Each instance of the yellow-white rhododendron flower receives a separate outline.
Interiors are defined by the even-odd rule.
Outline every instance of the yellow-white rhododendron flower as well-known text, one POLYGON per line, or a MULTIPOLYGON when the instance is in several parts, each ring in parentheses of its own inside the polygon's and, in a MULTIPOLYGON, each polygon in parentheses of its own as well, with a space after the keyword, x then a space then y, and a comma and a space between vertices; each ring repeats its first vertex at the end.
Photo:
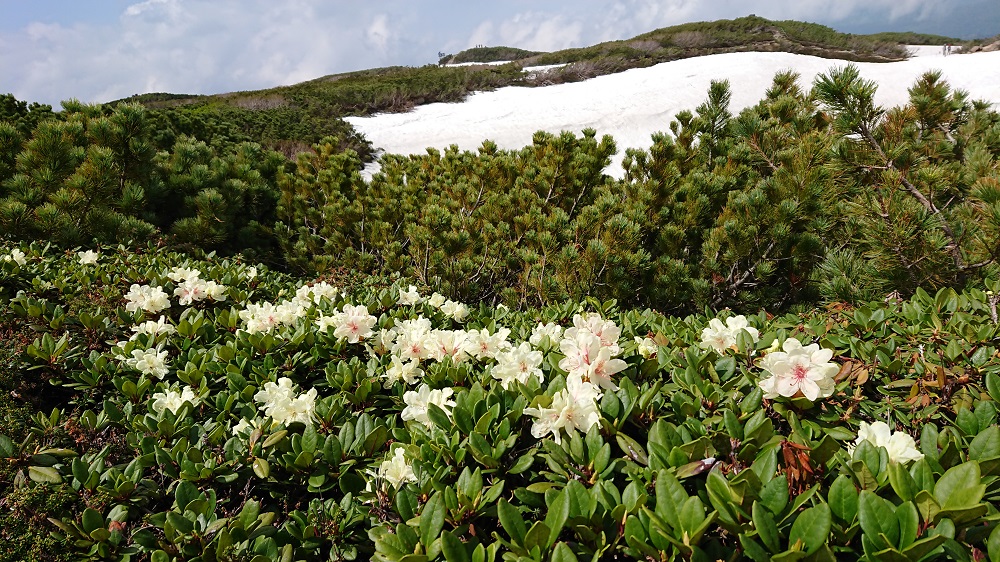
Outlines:
POLYGON ((531 429, 532 435, 537 438, 541 438, 551 433, 556 443, 561 443, 561 431, 571 432, 578 431, 585 433, 593 426, 599 423, 601 416, 597 402, 602 395, 597 386, 577 376, 571 375, 566 377, 566 388, 555 394, 549 407, 523 409, 525 414, 537 418, 531 429))
POLYGON ((699 346, 705 349, 713 349, 720 354, 729 349, 737 350, 737 343, 740 333, 745 331, 749 335, 753 342, 758 342, 759 332, 756 328, 749 326, 746 317, 742 315, 738 315, 726 319, 725 325, 719 318, 714 318, 709 321, 709 326, 703 329, 699 346))
POLYGON ((405 421, 413 420, 422 423, 429 428, 434 426, 427 413, 430 404, 434 404, 440 408, 450 417, 452 408, 457 404, 449 398, 454 394, 453 388, 431 389, 426 383, 422 383, 416 391, 408 391, 402 396, 406 406, 401 413, 401 419, 405 421))
POLYGON ((827 349, 822 349, 815 343, 804 346, 795 338, 788 338, 782 345, 782 351, 770 352, 760 360, 759 366, 772 375, 760 381, 759 385, 767 398, 803 396, 811 401, 831 396, 835 387, 835 376, 839 370, 839 365, 830 362, 834 351, 827 349))
POLYGON ((405 453, 402 447, 397 447, 394 452, 392 457, 382 462, 378 469, 377 476, 386 480, 393 488, 397 489, 407 482, 417 482, 417 479, 412 468, 406 461, 405 453))
POLYGON ((131 313, 140 310, 152 313, 157 313, 170 307, 170 303, 168 295, 159 286, 155 286, 132 284, 129 291, 125 296, 126 302, 126 310, 131 313))
POLYGON ((82 265, 94 265, 98 263, 99 253, 93 250, 85 250, 77 253, 78 258, 78 262, 82 265))
POLYGON ((164 411, 168 410, 175 415, 184 403, 188 402, 194 405, 198 404, 201 400, 194 393, 190 387, 184 387, 181 392, 171 388, 163 392, 154 393, 152 397, 153 401, 151 407, 158 415, 162 415, 164 411))
POLYGON ((854 447, 866 441, 877 447, 884 447, 887 451, 889 460, 898 463, 905 463, 922 459, 924 455, 917 449, 915 441, 912 436, 902 431, 892 432, 890 427, 884 422, 878 421, 871 424, 862 421, 854 447))

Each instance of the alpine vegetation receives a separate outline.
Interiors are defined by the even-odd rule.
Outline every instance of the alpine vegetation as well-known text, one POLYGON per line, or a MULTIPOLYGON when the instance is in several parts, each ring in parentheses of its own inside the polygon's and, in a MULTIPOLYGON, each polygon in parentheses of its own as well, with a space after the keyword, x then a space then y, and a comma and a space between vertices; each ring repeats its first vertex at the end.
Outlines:
MULTIPOLYGON (((487 140, 474 152, 449 149, 379 157, 380 171, 365 178, 371 147, 316 99, 319 92, 342 108, 404 108, 418 99, 457 101, 473 88, 525 80, 518 66, 366 71, 271 93, 238 111, 157 96, 158 107, 65 103, 62 111, 0 97, 0 560, 507 562, 781 560, 1000 560, 1000 318, 1000 112, 931 72, 921 75, 899 107, 882 107, 856 65, 837 66, 804 85, 793 71, 778 73, 759 102, 736 112, 730 82, 712 81, 703 102, 677 114, 647 146, 624 151, 620 179, 606 174, 617 143, 596 131, 536 133, 529 146, 506 150, 487 140)), ((570 74, 649 65, 682 51, 790 45, 811 53, 833 30, 751 17, 721 26, 693 25, 643 36, 641 41, 562 52, 570 74)), ((902 56, 867 41, 866 59, 902 56)), ((840 51, 855 40, 836 35, 840 51)))
POLYGON ((79 258, 80 252, 35 243, 0 249, 24 259, 0 262, 7 300, 3 326, 18 347, 7 352, 8 386, 56 405, 47 413, 7 405, 14 416, 0 430, 0 472, 9 513, 0 532, 14 551, 59 559, 172 560, 425 560, 736 559, 938 559, 995 554, 1000 436, 996 405, 1000 397, 996 279, 979 288, 916 292, 912 297, 784 314, 717 312, 677 317, 588 297, 532 310, 464 304, 410 282, 371 278, 350 286, 299 278, 233 259, 103 245, 96 264, 79 258), (184 288, 196 282, 221 288, 215 297, 195 299, 184 288), (47 529, 40 543, 17 542, 27 523, 47 529))

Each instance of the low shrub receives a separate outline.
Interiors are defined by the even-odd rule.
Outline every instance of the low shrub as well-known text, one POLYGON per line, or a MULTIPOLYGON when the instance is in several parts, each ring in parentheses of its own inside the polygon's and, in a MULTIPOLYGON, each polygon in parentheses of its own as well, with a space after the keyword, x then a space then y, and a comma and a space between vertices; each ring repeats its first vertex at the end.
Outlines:
POLYGON ((776 316, 748 311, 668 317, 651 310, 619 310, 615 302, 587 298, 533 311, 465 305, 400 281, 388 287, 375 280, 351 288, 293 278, 231 259, 105 247, 96 252, 57 252, 35 245, 0 249, 0 285, 7 288, 3 320, 33 326, 36 336, 9 368, 71 393, 63 407, 33 418, 26 438, 0 437, 2 501, 19 508, 50 551, 71 559, 172 560, 349 560, 810 559, 979 559, 997 554, 1000 445, 996 403, 1000 398, 996 282, 968 291, 916 292, 913 298, 776 316))

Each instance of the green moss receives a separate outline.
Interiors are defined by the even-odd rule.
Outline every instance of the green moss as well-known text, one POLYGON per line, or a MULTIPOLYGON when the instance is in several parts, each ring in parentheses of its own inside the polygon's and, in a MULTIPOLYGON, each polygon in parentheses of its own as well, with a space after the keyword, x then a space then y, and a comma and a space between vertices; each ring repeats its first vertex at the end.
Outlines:
POLYGON ((80 499, 68 484, 55 487, 29 485, 28 487, 12 490, 0 499, 0 546, 0 562, 47 561, 69 561, 75 559, 67 545, 62 540, 50 535, 55 528, 46 518, 51 517, 65 517, 82 509, 80 499))

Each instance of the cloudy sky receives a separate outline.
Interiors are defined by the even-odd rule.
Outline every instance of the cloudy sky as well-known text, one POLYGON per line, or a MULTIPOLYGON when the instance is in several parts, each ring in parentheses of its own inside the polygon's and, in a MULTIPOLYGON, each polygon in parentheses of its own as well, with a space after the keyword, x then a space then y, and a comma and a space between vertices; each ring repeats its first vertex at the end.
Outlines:
POLYGON ((0 0, 0 93, 12 93, 19 99, 58 105, 61 100, 75 98, 88 102, 106 102, 138 93, 155 92, 204 94, 256 89, 300 82, 332 73, 391 65, 417 66, 436 62, 438 52, 452 53, 478 44, 511 46, 547 51, 630 37, 660 27, 686 22, 740 17, 751 13, 771 19, 792 19, 822 23, 844 32, 863 33, 885 30, 911 30, 967 38, 1000 34, 1000 0, 506 0, 501 2, 413 0, 0 0))

